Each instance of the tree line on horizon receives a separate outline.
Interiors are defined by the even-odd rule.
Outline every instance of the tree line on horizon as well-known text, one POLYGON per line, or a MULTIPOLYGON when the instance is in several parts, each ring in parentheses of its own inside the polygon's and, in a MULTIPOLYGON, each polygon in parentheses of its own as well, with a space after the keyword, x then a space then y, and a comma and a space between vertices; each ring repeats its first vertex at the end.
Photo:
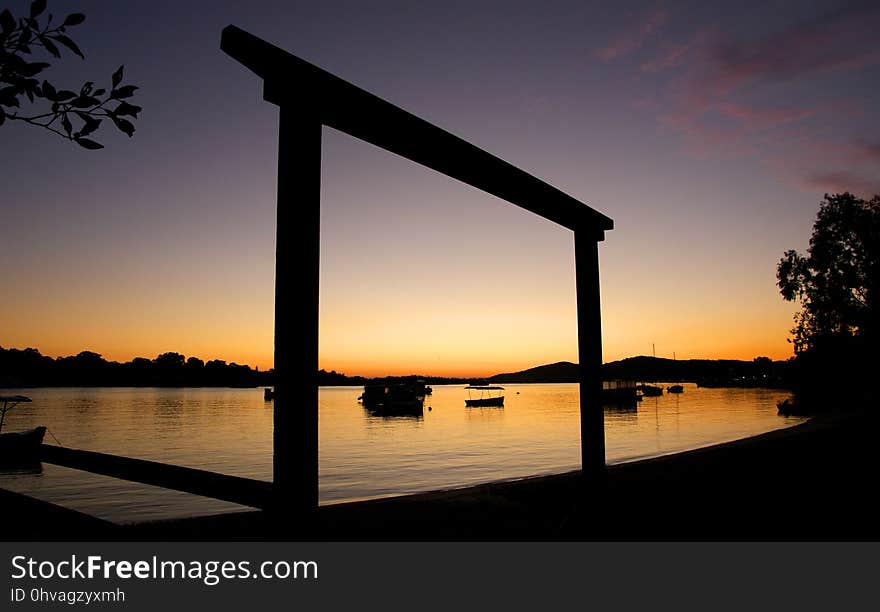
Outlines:
POLYGON ((272 384, 273 372, 216 359, 205 362, 197 357, 186 357, 180 353, 170 352, 163 353, 152 359, 137 357, 127 362, 106 361, 100 354, 90 351, 83 351, 73 356, 53 358, 41 354, 36 348, 8 349, 0 348, 0 387, 69 386, 211 386, 252 387, 272 384))
MULTIPOLYGON (((165 352, 152 359, 137 357, 128 362, 107 361, 100 354, 84 350, 76 355, 56 358, 43 355, 35 348, 17 349, 0 347, 0 388, 71 386, 76 387, 253 387, 274 385, 274 370, 261 371, 257 368, 217 359, 208 361, 174 352, 165 352)), ((714 386, 758 386, 785 387, 789 363, 758 357, 751 361, 725 360, 672 360, 640 356, 603 364, 603 374, 606 379, 692 381, 714 386)), ((361 386, 371 381, 408 382, 421 379, 430 384, 573 382, 578 381, 578 365, 568 362, 559 362, 512 373, 500 374, 484 378, 464 377, 444 377, 419 375, 374 377, 350 376, 334 371, 318 370, 317 381, 320 386, 361 386)))
MULTIPOLYGON (((257 368, 217 359, 206 361, 194 356, 188 357, 176 352, 165 352, 152 359, 137 357, 127 362, 106 361, 101 354, 90 351, 82 351, 76 355, 54 358, 41 354, 37 348, 14 349, 0 347, 0 388, 39 387, 115 387, 253 387, 274 385, 274 369, 262 371, 257 368)), ((316 375, 320 386, 347 385, 363 385, 374 379, 360 376, 348 376, 339 372, 320 369, 316 375)), ((430 384, 469 382, 466 378, 427 377, 414 374, 407 376, 379 377, 384 380, 400 382, 424 379, 430 384)))

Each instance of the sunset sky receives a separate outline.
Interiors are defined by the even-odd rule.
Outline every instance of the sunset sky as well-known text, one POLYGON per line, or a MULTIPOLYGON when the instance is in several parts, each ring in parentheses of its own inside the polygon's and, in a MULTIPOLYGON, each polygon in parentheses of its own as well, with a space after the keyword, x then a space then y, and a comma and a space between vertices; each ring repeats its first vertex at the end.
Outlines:
MULTIPOLYGON (((50 12, 84 11, 87 21, 69 32, 87 55, 59 63, 45 77, 72 90, 88 79, 103 83, 124 62, 127 81, 141 87, 133 102, 144 107, 133 139, 103 127, 95 135, 107 148, 93 153, 36 129, 8 123, 0 128, 0 206, 2 237, 0 345, 66 356, 88 348, 116 361, 172 351, 265 367, 272 366, 277 108, 262 101, 261 81, 218 49, 222 27, 237 25, 509 161, 613 218, 616 227, 600 246, 605 361, 641 354, 680 358, 787 358, 794 305, 782 302, 775 285, 775 264, 787 248, 805 249, 822 194, 846 190, 865 196, 880 192, 880 3, 874 2, 389 2, 83 2, 50 2, 50 12)), ((323 153, 321 275, 321 367, 355 374, 482 375, 577 358, 572 235, 569 231, 463 184, 326 128, 323 153)), ((22 15, 30 3, 6 0, 0 4, 22 15)))

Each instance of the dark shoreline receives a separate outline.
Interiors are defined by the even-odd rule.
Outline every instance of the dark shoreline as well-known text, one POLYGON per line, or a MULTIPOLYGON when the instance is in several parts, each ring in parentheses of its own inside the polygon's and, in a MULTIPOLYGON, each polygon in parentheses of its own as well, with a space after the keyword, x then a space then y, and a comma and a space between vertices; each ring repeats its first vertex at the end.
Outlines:
POLYGON ((877 540, 880 534, 872 504, 878 461, 871 442, 879 417, 862 412, 818 416, 805 423, 740 440, 664 456, 608 466, 605 481, 584 486, 579 472, 498 482, 473 487, 322 506, 311 517, 288 517, 280 524, 258 511, 118 526, 0 490, 0 498, 17 529, 16 538, 34 539, 169 540, 402 540, 877 540))

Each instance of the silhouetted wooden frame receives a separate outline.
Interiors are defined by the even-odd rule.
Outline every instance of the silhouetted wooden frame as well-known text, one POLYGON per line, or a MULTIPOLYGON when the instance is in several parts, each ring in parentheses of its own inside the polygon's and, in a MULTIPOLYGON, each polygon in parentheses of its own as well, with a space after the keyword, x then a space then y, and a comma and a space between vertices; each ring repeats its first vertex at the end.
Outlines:
POLYGON ((318 320, 321 127, 327 126, 382 148, 503 199, 574 231, 575 244, 580 388, 582 468, 585 475, 600 476, 605 468, 604 423, 601 402, 601 320, 599 286, 598 243, 613 226, 613 220, 552 186, 444 130, 297 57, 231 24, 222 31, 221 49, 263 79, 265 100, 280 107, 276 244, 274 445, 273 476, 274 504, 281 508, 309 511, 318 506, 318 320), (292 312, 305 313, 305 317, 293 320, 292 312))

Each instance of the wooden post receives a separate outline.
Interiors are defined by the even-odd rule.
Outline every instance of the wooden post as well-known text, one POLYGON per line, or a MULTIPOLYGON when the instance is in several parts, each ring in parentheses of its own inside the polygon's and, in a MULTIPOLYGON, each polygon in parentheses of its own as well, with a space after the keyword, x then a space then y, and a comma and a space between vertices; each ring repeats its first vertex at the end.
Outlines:
POLYGON ((274 507, 276 511, 310 512, 318 506, 318 352, 321 146, 322 124, 319 117, 310 107, 286 102, 280 109, 277 202, 275 304, 275 368, 273 486, 274 507))
POLYGON ((601 338, 601 320, 598 245, 595 232, 589 228, 575 231, 575 251, 578 336, 582 470, 585 477, 591 480, 599 480, 605 475, 605 465, 604 413, 601 400, 602 381, 601 376, 602 355, 601 338))

